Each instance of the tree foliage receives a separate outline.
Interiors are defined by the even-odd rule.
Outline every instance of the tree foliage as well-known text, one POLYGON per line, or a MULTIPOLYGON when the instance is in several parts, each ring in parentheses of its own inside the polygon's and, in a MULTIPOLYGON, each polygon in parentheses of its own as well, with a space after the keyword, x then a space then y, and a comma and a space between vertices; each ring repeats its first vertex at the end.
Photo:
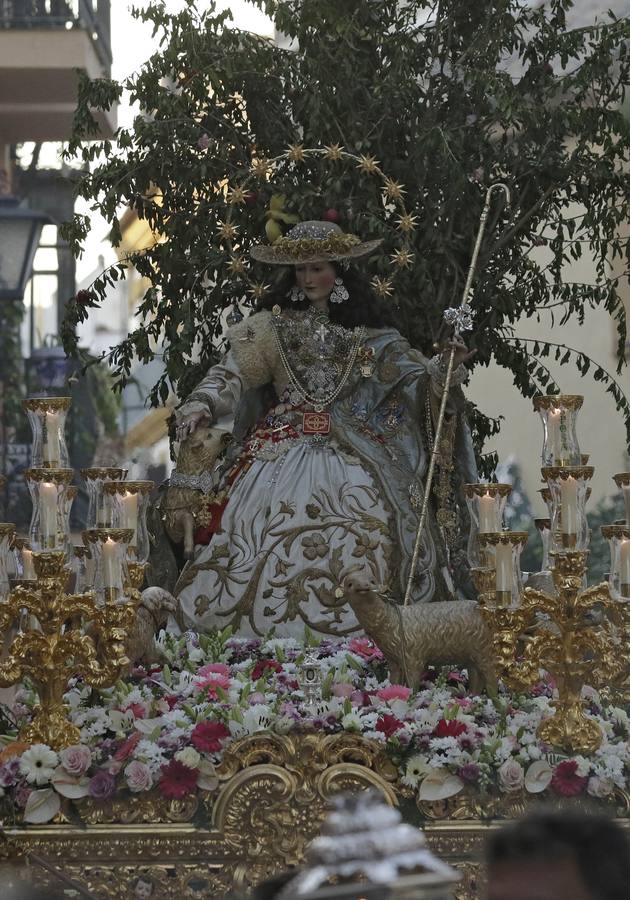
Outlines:
MULTIPOLYGON (((557 389, 544 361, 549 356, 592 372, 613 395, 630 431, 630 411, 613 375, 562 343, 562 325, 571 317, 583 318, 586 307, 605 307, 617 326, 620 367, 626 332, 618 286, 627 277, 630 252, 628 223, 630 128, 623 109, 630 66, 628 52, 629 22, 609 16, 604 24, 572 29, 566 26, 572 0, 556 0, 534 7, 519 0, 406 0, 253 0, 291 41, 290 49, 226 26, 230 13, 217 13, 212 2, 172 15, 156 0, 138 14, 160 35, 160 49, 126 82, 83 80, 71 149, 90 168, 78 191, 111 222, 113 244, 120 239, 118 216, 123 206, 132 207, 161 237, 154 247, 130 259, 152 283, 140 306, 136 328, 110 355, 119 387, 129 375, 134 359, 145 361, 162 352, 165 368, 150 397, 155 405, 165 400, 171 386, 183 397, 214 357, 227 306, 253 303, 231 257, 236 252, 246 260, 249 245, 264 240, 272 196, 284 195, 284 210, 301 218, 320 218, 330 208, 339 214, 341 227, 367 237, 383 237, 385 252, 371 263, 374 274, 387 279, 393 267, 389 256, 404 244, 414 255, 410 265, 397 270, 394 298, 405 334, 426 353, 443 334, 443 310, 460 301, 488 184, 503 180, 511 190, 512 204, 493 203, 472 292, 477 321, 470 340, 482 366, 494 359, 513 373, 515 385, 526 396, 557 389), (414 229, 402 235, 373 179, 355 165, 323 166, 314 159, 279 163, 272 178, 253 181, 252 164, 284 154, 288 146, 319 147, 336 144, 355 154, 374 156, 385 175, 404 186, 406 207, 417 219, 414 229), (111 142, 95 140, 94 109, 111 107, 125 89, 144 111, 111 142), (523 317, 540 317, 550 311, 555 317, 550 343, 520 341, 516 324, 523 317), (243 185, 247 199, 228 210, 239 231, 230 249, 220 233, 226 217, 226 189, 243 185), (593 253, 596 285, 577 283, 573 267, 583 253, 593 253)), ((108 283, 124 275, 124 261, 98 278, 84 298, 70 301, 63 337, 67 351, 78 352, 74 327, 104 300, 108 283)), ((64 232, 78 252, 90 227, 89 217, 76 216, 64 232)), ((474 419, 479 447, 498 424, 478 414, 474 419)), ((267 282, 269 271, 248 262, 253 280, 267 282)))

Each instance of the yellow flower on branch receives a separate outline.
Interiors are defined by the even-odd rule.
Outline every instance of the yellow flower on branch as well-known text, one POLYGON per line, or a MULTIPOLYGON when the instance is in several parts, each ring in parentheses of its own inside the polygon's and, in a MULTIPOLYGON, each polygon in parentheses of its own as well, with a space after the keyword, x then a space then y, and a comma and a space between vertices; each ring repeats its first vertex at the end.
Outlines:
POLYGON ((408 249, 404 248, 394 252, 390 257, 393 264, 400 268, 408 268, 413 261, 414 255, 408 249))
POLYGON ((398 229, 404 233, 409 233, 415 230, 418 219, 416 215, 406 213, 398 217, 397 224, 398 229))
POLYGON ((379 297, 386 298, 392 295, 393 291, 393 283, 390 279, 374 276, 371 281, 372 288, 379 297))
POLYGON ((286 155, 289 160, 296 163, 305 161, 305 153, 304 148, 302 144, 298 144, 296 145, 290 145, 286 151, 286 155))
POLYGON ((385 181, 385 192, 387 197, 391 199, 398 200, 402 199, 402 197, 406 192, 403 185, 386 176, 385 181))
POLYGON ((339 161, 342 159, 343 147, 336 143, 324 147, 325 151, 324 158, 330 161, 339 161))
POLYGON ((374 174, 378 172, 379 161, 374 156, 366 155, 362 155, 359 157, 360 161, 358 165, 359 170, 367 174, 374 174))

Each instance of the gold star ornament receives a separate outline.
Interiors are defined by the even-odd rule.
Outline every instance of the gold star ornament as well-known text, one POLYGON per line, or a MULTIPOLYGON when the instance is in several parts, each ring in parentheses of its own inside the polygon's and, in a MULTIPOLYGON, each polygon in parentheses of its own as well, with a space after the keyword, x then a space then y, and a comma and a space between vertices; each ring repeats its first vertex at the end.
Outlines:
POLYGON ((244 273, 246 268, 244 259, 237 255, 231 257, 227 267, 231 273, 236 275, 244 273))
POLYGON ((247 193, 243 187, 239 186, 229 190, 226 198, 228 204, 245 204, 247 197, 247 193))
POLYGON ((399 268, 409 268, 413 261, 414 255, 408 249, 404 248, 394 252, 390 258, 394 265, 399 268))
POLYGON ((378 160, 374 156, 364 155, 359 156, 359 162, 358 166, 359 170, 366 174, 374 174, 378 172, 378 160))
POLYGON ((254 282, 248 290, 248 293, 256 300, 261 300, 269 291, 270 285, 260 282, 254 282))
POLYGON ((256 177, 262 180, 266 179, 271 174, 271 164, 265 157, 255 157, 252 161, 252 174, 256 177))
POLYGON ((376 276, 371 281, 371 285, 374 291, 379 297, 384 298, 390 297, 393 292, 393 282, 389 279, 376 276))
POLYGON ((238 227, 229 222, 225 222, 219 221, 217 230, 219 235, 222 240, 232 241, 236 236, 238 227))
POLYGON ((416 215, 406 213, 398 217, 397 226, 400 231, 406 234, 415 230, 418 219, 416 215))
POLYGON ((324 158, 330 161, 339 161, 342 159, 343 147, 336 143, 324 147, 325 152, 324 154, 324 158))
POLYGON ((305 161, 305 153, 304 148, 302 144, 296 145, 290 145, 286 152, 286 155, 289 160, 297 163, 305 161))
POLYGON ((397 200, 401 200, 403 196, 406 192, 403 185, 386 176, 385 181, 385 194, 390 199, 397 200))

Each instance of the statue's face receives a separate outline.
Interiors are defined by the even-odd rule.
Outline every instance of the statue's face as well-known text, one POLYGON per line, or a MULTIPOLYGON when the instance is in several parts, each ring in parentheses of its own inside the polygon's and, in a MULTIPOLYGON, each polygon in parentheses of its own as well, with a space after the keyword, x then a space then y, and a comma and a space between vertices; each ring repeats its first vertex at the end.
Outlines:
POLYGON ((337 273, 333 265, 327 262, 300 264, 295 266, 296 283, 305 293, 311 304, 320 304, 327 301, 333 288, 337 273))
POLYGON ((152 883, 139 878, 134 889, 134 897, 138 900, 149 900, 153 892, 153 887, 152 883))

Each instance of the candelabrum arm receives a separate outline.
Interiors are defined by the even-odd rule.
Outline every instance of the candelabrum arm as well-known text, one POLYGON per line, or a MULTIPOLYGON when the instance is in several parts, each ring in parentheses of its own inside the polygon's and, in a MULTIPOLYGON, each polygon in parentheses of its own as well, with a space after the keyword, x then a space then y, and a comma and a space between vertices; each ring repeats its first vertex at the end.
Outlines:
POLYGON ((9 650, 8 657, 0 663, 0 686, 5 687, 15 684, 26 674, 35 674, 44 668, 46 660, 49 654, 49 644, 46 635, 41 632, 33 631, 17 634, 14 639, 9 650))

